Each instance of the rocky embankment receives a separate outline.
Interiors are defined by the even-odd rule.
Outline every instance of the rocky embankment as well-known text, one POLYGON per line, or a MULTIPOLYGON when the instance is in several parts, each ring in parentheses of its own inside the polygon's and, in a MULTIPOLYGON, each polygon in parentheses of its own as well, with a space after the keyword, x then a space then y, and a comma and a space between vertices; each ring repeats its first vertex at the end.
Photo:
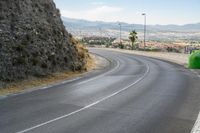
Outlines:
POLYGON ((79 46, 78 42, 74 39, 71 34, 66 31, 62 21, 60 17, 60 13, 54 4, 53 0, 1 0, 0 3, 0 81, 14 81, 23 79, 27 79, 29 77, 41 77, 46 76, 52 73, 65 70, 68 71, 80 71, 86 69, 87 59, 89 56, 87 50, 79 46))

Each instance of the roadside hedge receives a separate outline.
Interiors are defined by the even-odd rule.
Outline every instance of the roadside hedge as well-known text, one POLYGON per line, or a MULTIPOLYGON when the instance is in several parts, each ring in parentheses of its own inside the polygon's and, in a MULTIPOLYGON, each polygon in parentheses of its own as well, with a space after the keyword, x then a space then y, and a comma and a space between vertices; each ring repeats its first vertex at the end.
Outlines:
POLYGON ((189 59, 189 68, 192 69, 200 69, 200 50, 195 50, 197 51, 193 51, 190 56, 189 59))

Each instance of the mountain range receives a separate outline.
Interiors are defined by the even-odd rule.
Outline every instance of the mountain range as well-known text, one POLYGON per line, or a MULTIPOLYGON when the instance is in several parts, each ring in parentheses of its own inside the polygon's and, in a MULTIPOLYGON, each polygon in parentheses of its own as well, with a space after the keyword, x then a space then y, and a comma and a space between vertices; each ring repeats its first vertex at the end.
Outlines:
MULTIPOLYGON (((127 30, 131 30, 133 29, 138 30, 142 30, 144 26, 141 24, 129 24, 124 22, 111 22, 95 21, 91 21, 80 19, 74 19, 70 18, 62 17, 63 20, 65 25, 75 27, 80 29, 89 28, 100 28, 104 29, 108 28, 113 29, 119 29, 119 23, 122 25, 122 29, 127 30)), ((188 32, 196 31, 200 31, 200 23, 196 23, 196 24, 177 25, 147 25, 147 29, 149 30, 158 31, 190 31, 188 32)))
MULTIPOLYGON (((121 24, 122 36, 122 37, 127 38, 128 35, 130 31, 135 30, 136 30, 141 38, 144 30, 144 25, 142 24, 130 24, 123 22, 111 22, 95 21, 91 21, 80 19, 74 19, 70 18, 62 17, 64 24, 69 31, 70 32, 76 36, 101 36, 99 35, 104 36, 118 37, 119 35, 119 31, 120 27, 119 24, 121 24)), ((176 25, 147 25, 147 29, 148 37, 150 38, 157 39, 162 38, 160 39, 165 39, 165 38, 169 40, 174 39, 195 39, 200 38, 200 23, 195 23, 197 24, 176 25), (158 33, 160 36, 160 33, 165 34, 158 37, 158 33), (185 36, 186 32, 189 35, 185 36)))

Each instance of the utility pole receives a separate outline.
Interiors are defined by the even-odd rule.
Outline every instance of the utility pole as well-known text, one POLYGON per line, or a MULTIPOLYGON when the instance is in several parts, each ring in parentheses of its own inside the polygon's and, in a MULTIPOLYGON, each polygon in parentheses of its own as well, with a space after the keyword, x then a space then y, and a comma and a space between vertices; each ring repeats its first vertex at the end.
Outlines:
POLYGON ((144 50, 146 46, 146 13, 142 13, 142 14, 144 17, 144 50))

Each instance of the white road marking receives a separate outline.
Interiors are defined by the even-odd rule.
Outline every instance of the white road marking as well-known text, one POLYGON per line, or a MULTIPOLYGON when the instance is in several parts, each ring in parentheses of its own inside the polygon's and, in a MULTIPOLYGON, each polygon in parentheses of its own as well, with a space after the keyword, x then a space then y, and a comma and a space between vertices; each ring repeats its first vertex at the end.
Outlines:
POLYGON ((4 99, 11 96, 15 96, 24 94, 29 93, 40 90, 44 90, 55 86, 68 83, 81 79, 83 77, 77 77, 70 80, 67 80, 60 83, 54 83, 40 88, 36 88, 28 89, 18 93, 10 94, 4 96, 0 96, 0 100, 4 99))
POLYGON ((190 133, 199 133, 200 131, 200 112, 195 123, 190 133))
MULTIPOLYGON (((80 109, 70 113, 56 118, 45 122, 32 127, 26 129, 15 133, 25 133, 27 132, 35 129, 46 125, 56 121, 60 120, 64 118, 66 118, 70 116, 85 110, 95 105, 108 99, 126 90, 132 86, 136 84, 142 80, 146 77, 150 70, 148 63, 147 66, 146 64, 147 69, 144 75, 137 80, 131 84, 114 93, 97 101, 84 107, 80 109)), ((101 75, 104 75, 108 72, 105 73, 101 75)), ((86 82, 92 81, 90 80, 86 82)), ((109 72, 111 72, 110 70, 109 72)))
POLYGON ((120 64, 118 60, 117 62, 117 66, 113 69, 110 71, 108 71, 104 73, 93 78, 91 78, 87 80, 81 82, 75 85, 80 85, 94 80, 104 76, 105 75, 114 71, 118 68, 119 68, 120 64))
MULTIPOLYGON (((200 133, 200 111, 197 118, 197 119, 190 133, 200 133)), ((198 77, 200 78, 200 77, 199 73, 193 70, 190 71, 195 72, 193 73, 197 74, 198 77)))
POLYGON ((0 96, 0 100, 7 98, 7 96, 0 96))
POLYGON ((43 91, 43 89, 47 89, 49 87, 46 86, 41 88, 43 91))
POLYGON ((68 83, 81 79, 83 77, 76 77, 76 78, 69 80, 63 81, 62 84, 64 84, 68 83))

